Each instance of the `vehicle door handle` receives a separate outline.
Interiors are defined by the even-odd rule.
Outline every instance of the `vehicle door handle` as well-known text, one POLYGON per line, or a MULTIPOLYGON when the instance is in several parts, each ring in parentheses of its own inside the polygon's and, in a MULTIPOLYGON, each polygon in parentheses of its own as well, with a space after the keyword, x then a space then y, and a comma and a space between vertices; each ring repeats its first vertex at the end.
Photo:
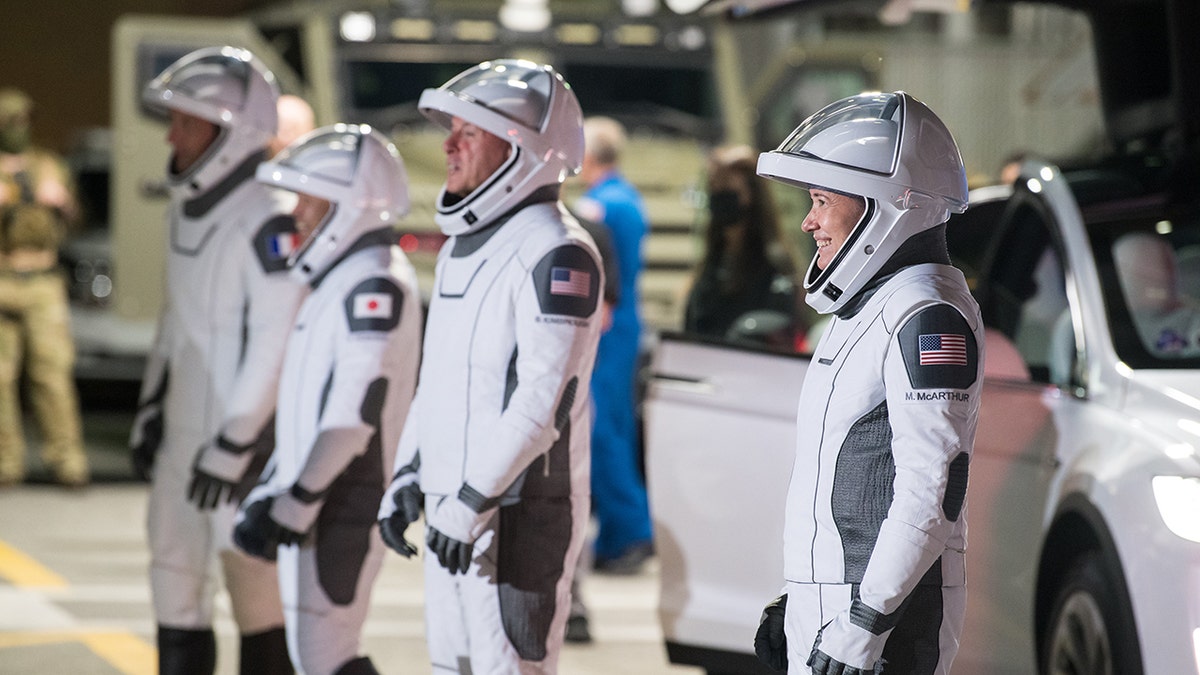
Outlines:
POLYGON ((682 375, 656 372, 651 375, 652 382, 657 386, 671 390, 699 394, 710 395, 716 393, 716 387, 708 378, 698 378, 682 375))

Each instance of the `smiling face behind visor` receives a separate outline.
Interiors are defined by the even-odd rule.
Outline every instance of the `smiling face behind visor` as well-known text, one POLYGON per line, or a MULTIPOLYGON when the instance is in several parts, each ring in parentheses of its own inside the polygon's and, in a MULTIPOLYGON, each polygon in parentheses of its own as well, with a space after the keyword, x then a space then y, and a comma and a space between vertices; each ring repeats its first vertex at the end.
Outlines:
POLYGON ((863 215, 831 254, 815 256, 805 277, 806 301, 821 313, 837 312, 861 290, 905 241, 912 236, 946 221, 951 213, 965 210, 967 199, 966 176, 961 157, 950 132, 929 108, 905 92, 860 94, 830 104, 802 122, 776 150, 760 155, 757 173, 768 178, 805 189, 820 189, 830 194, 865 198, 863 215))

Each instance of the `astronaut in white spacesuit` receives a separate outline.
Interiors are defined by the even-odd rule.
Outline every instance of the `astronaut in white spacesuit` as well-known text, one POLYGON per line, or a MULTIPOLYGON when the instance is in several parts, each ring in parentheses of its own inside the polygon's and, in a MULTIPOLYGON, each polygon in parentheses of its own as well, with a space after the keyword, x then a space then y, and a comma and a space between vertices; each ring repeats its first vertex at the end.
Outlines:
POLYGON ((379 511, 385 541, 401 552, 412 550, 404 543, 404 528, 418 517, 416 497, 424 490, 428 548, 425 560, 427 639, 434 673, 555 673, 569 608, 571 578, 583 544, 589 511, 590 427, 588 387, 601 327, 602 266, 594 242, 559 202, 560 182, 580 169, 584 147, 581 110, 573 91, 553 68, 519 60, 496 60, 470 68, 437 90, 425 90, 418 104, 423 114, 446 129, 447 178, 437 202, 435 220, 450 238, 440 252, 428 314, 419 387, 398 448, 395 475, 379 511))
POLYGON ((415 389, 421 337, 421 303, 414 269, 396 244, 392 223, 408 211, 407 176, 395 147, 371 127, 339 124, 319 129, 298 140, 273 161, 259 165, 258 180, 299 194, 294 216, 303 241, 289 263, 292 275, 313 288, 300 309, 285 352, 276 419, 276 447, 262 481, 244 501, 234 533, 234 542, 251 554, 277 561, 291 656, 298 669, 309 675, 356 675, 377 673, 368 656, 360 656, 361 629, 367 615, 372 587, 382 564, 385 547, 376 530, 378 504, 389 481, 399 435, 415 389))
POLYGON ((145 374, 131 441, 136 472, 153 482, 147 514, 160 673, 213 673, 217 651, 212 626, 216 584, 214 562, 219 560, 241 637, 241 673, 291 673, 274 564, 245 555, 232 546, 231 533, 237 502, 253 485, 271 447, 277 382, 285 339, 306 288, 286 277, 287 253, 297 237, 293 220, 270 189, 253 179, 275 129, 278 89, 272 74, 248 51, 228 47, 200 49, 183 57, 146 85, 142 96, 147 105, 169 114, 172 155, 168 171, 170 192, 166 300, 145 374))
POLYGON ((819 675, 950 673, 965 612, 966 487, 982 383, 983 325, 962 273, 950 264, 945 241, 945 220, 966 208, 967 190, 962 160, 951 134, 933 112, 907 93, 861 94, 828 105, 800 125, 776 150, 759 156, 759 175, 808 190, 814 204, 802 226, 816 241, 817 251, 804 279, 809 305, 833 316, 812 357, 799 402, 797 453, 788 495, 785 525, 785 594, 767 607, 754 644, 759 657, 776 669, 819 675))

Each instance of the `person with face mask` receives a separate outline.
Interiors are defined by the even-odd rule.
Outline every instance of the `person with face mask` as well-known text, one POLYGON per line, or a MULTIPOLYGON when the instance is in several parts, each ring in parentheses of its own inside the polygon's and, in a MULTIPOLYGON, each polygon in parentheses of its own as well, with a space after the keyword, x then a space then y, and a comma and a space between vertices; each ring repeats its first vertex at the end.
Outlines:
POLYGON ((239 512, 233 539, 245 552, 277 562, 291 659, 301 671, 313 675, 369 675, 377 672, 369 657, 360 655, 362 628, 385 550, 376 526, 377 509, 390 477, 398 438, 413 396, 420 353, 422 310, 414 269, 396 244, 393 223, 409 211, 407 179, 402 160, 392 144, 368 126, 340 124, 317 129, 256 170, 259 182, 295 193, 299 199, 294 214, 301 241, 287 263, 293 277, 312 288, 300 309, 286 347, 276 417, 276 447, 261 482, 246 499, 239 512))
POLYGON ((160 674, 212 674, 216 665, 216 644, 212 627, 216 582, 214 566, 219 563, 241 638, 240 671, 245 674, 291 673, 275 564, 246 554, 232 544, 232 526, 238 503, 255 482, 273 446, 277 386, 285 344, 306 287, 287 276, 287 263, 299 236, 284 197, 253 179, 276 132, 278 88, 272 73, 249 51, 231 47, 203 48, 182 57, 145 86, 142 98, 149 107, 169 115, 167 138, 172 150, 167 175, 169 189, 166 300, 146 368, 130 442, 135 472, 151 482, 148 516, 151 590, 156 619, 160 674))
POLYGON ((450 133, 444 143, 448 176, 436 203, 436 222, 450 237, 439 253, 427 319, 418 390, 397 449, 395 474, 378 512, 385 542, 402 553, 412 548, 404 541, 406 527, 417 520, 422 492, 427 532, 424 570, 427 641, 434 673, 555 673, 564 636, 573 572, 583 544, 589 516, 590 430, 589 382, 601 328, 602 263, 595 244, 559 201, 561 182, 580 168, 584 147, 581 109, 573 91, 553 67, 507 59, 480 63, 420 97, 419 110, 450 133))
POLYGON ((794 265, 781 236, 776 206, 765 180, 755 175, 756 153, 747 145, 717 147, 708 157, 707 191, 709 220, 706 235, 706 248, 685 306, 684 330, 690 333, 726 339, 753 339, 791 349, 803 334, 802 323, 797 307, 796 285, 793 279, 794 265))
POLYGON ((26 452, 19 384, 24 372, 30 401, 41 435, 43 461, 60 484, 76 487, 89 483, 90 473, 83 446, 79 407, 73 376, 75 350, 70 329, 67 291, 58 262, 58 248, 68 226, 75 221, 78 209, 67 170, 57 155, 31 145, 32 100, 20 89, 0 88, 0 486, 20 483, 26 476, 26 452))
POLYGON ((982 319, 961 272, 949 263, 944 225, 951 213, 966 210, 966 176, 957 146, 943 123, 927 106, 905 92, 860 94, 830 104, 803 122, 776 150, 759 156, 758 174, 808 191, 813 203, 802 228, 813 235, 817 250, 803 281, 809 305, 833 317, 816 347, 802 387, 797 422, 797 452, 787 498, 784 539, 785 593, 766 607, 755 642, 756 653, 769 666, 795 675, 948 674, 957 649, 965 611, 966 487, 981 396, 984 340, 982 319))

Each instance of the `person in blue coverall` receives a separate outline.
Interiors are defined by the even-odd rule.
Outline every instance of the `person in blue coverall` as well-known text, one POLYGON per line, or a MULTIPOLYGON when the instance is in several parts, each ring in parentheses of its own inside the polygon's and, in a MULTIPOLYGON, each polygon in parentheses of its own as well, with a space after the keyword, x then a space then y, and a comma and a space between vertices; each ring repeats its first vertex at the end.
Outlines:
POLYGON ((638 285, 642 264, 642 241, 648 229, 641 194, 620 174, 619 163, 626 137, 622 124, 608 117, 589 117, 584 123, 585 155, 580 177, 590 187, 575 208, 581 216, 608 227, 619 266, 620 296, 612 314, 611 327, 602 335, 591 382, 595 410, 592 437, 592 480, 593 509, 599 525, 595 550, 595 571, 622 574, 636 574, 652 552, 652 533, 645 485, 640 466, 635 408, 635 379, 642 326, 638 285))

